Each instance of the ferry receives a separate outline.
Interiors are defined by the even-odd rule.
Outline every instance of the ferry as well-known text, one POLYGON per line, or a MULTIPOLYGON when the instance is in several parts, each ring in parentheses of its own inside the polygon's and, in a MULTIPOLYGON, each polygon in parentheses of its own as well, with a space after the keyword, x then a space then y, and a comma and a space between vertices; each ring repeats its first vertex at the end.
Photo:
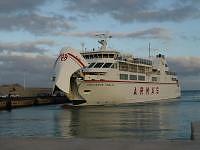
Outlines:
POLYGON ((123 55, 118 51, 113 49, 107 48, 107 39, 111 37, 105 34, 98 34, 100 46, 97 50, 93 49, 89 51, 85 51, 80 53, 76 50, 70 47, 62 48, 58 57, 55 63, 55 71, 53 93, 55 94, 60 91, 64 92, 71 103, 71 105, 77 106, 78 105, 113 105, 129 103, 148 102, 177 98, 181 96, 179 82, 175 72, 170 71, 165 55, 160 54, 144 58, 135 57, 134 55, 123 55))

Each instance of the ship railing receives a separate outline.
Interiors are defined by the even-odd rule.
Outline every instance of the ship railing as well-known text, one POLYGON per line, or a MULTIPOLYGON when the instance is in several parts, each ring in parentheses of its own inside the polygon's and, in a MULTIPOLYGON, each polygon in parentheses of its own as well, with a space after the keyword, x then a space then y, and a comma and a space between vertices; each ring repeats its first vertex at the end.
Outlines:
POLYGON ((175 72, 167 71, 164 72, 168 75, 174 75, 175 77, 176 73, 175 72))

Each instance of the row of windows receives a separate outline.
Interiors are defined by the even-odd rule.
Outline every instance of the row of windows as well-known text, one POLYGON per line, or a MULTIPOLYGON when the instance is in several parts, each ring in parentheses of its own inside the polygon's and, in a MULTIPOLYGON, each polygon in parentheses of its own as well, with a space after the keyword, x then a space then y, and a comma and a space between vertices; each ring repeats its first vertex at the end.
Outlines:
POLYGON ((140 66, 132 64, 128 64, 124 62, 119 62, 119 70, 122 71, 126 71, 138 73, 145 73, 150 72, 150 67, 140 66))
MULTIPOLYGON (((129 75, 129 80, 134 80, 145 81, 145 76, 140 75, 136 76, 138 75, 129 75)), ((128 80, 128 74, 120 74, 120 80, 128 80)), ((155 82, 159 81, 158 80, 157 77, 152 77, 152 81, 155 82)))
MULTIPOLYGON (((126 71, 138 73, 142 73, 144 74, 150 72, 151 68, 149 67, 142 66, 138 66, 133 64, 128 64, 124 62, 119 62, 119 70, 122 71, 126 71)), ((101 63, 92 63, 87 67, 90 68, 117 68, 117 64, 109 63, 103 63, 99 62, 101 63)))
POLYGON ((101 58, 114 58, 115 56, 115 54, 94 54, 90 55, 84 55, 82 56, 86 59, 101 58))
POLYGON ((138 75, 129 75, 129 79, 128 78, 128 74, 120 74, 120 80, 135 80, 145 81, 145 76, 140 75, 136 76, 138 75))
POLYGON ((134 63, 140 64, 151 65, 152 65, 152 61, 150 60, 138 58, 135 58, 134 61, 134 63))

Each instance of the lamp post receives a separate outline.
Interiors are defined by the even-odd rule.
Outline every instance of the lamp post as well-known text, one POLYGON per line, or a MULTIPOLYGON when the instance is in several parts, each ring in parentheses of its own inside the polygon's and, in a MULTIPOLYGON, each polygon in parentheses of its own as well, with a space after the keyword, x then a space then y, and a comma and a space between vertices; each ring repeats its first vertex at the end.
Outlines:
POLYGON ((24 90, 25 92, 26 86, 26 71, 24 70, 23 80, 23 84, 24 90))

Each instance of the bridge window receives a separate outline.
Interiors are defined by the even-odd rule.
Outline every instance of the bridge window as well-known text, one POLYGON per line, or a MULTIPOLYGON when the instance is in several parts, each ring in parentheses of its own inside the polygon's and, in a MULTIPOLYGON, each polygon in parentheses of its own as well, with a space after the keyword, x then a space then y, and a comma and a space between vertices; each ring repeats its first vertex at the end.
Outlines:
POLYGON ((89 58, 92 59, 95 57, 93 55, 89 55, 89 58))
POLYGON ((109 58, 114 58, 114 54, 109 54, 109 58))
POLYGON ((85 60, 86 59, 89 59, 89 55, 84 55, 85 60))
POLYGON ((91 63, 88 67, 88 68, 92 68, 93 67, 95 63, 91 63))
POLYGON ((102 54, 98 54, 98 58, 102 58, 102 54))
POLYGON ((110 68, 112 64, 113 63, 105 63, 102 68, 110 68))
POLYGON ((128 74, 120 74, 120 79, 123 80, 128 80, 128 74))
POLYGON ((93 67, 96 68, 101 68, 104 63, 98 63, 93 67))
POLYGON ((108 54, 103 54, 103 58, 108 58, 108 54))

